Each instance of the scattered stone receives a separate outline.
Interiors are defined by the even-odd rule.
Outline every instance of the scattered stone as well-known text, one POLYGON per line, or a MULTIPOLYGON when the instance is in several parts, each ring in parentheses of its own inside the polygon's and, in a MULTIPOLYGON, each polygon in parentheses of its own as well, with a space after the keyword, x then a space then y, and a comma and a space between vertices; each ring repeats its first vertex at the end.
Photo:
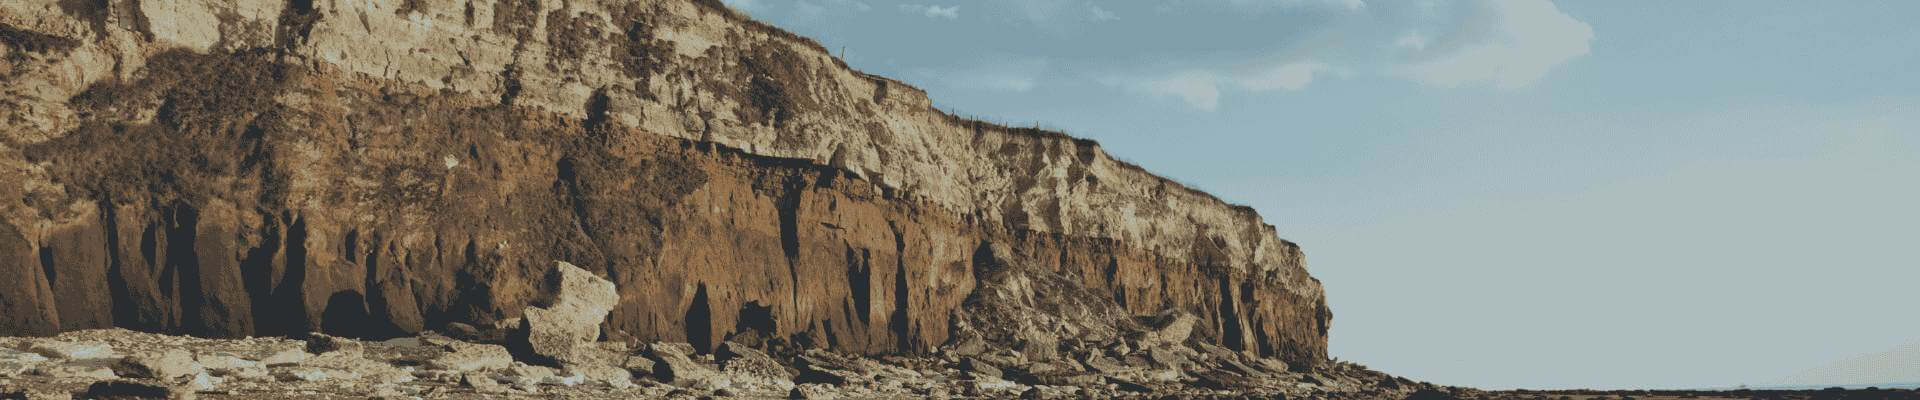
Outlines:
POLYGON ((182 349, 166 349, 168 350, 133 355, 123 358, 114 368, 119 375, 134 378, 149 378, 167 380, 194 375, 203 371, 203 367, 195 361, 191 353, 182 349))
POLYGON ((473 372, 469 372, 462 375, 460 382, 462 386, 468 387, 483 393, 491 393, 504 392, 507 388, 498 381, 481 373, 473 372))
POLYGON ((762 385, 791 385, 790 375, 780 363, 765 353, 742 344, 733 342, 724 342, 716 349, 715 354, 724 372, 734 377, 736 381, 748 379, 762 385))
POLYGON ((814 349, 804 353, 794 359, 793 366, 799 373, 792 379, 796 383, 813 383, 839 386, 857 383, 863 383, 867 381, 862 367, 855 362, 842 356, 820 350, 814 349))
POLYGON ((817 400, 833 399, 838 397, 833 395, 834 391, 832 387, 816 384, 801 384, 794 387, 788 391, 787 399, 794 399, 817 400))
POLYGON ((634 386, 632 382, 634 375, 625 368, 607 365, 576 365, 567 367, 565 371, 567 375, 583 377, 585 381, 600 382, 616 388, 622 388, 634 386))
POLYGON ((39 354, 0 347, 0 377, 14 376, 32 370, 34 366, 47 361, 47 358, 39 354))
POLYGON ((330 373, 324 369, 311 367, 295 367, 278 370, 274 375, 281 381, 298 382, 320 382, 329 380, 332 377, 330 373))
POLYGON ((1154 390, 1147 385, 1123 379, 1111 377, 1106 377, 1107 382, 1113 384, 1116 389, 1129 392, 1142 393, 1149 393, 1154 390))
POLYGON ((628 357, 622 362, 621 367, 626 369, 633 374, 637 376, 654 376, 657 362, 647 356, 633 355, 628 357))
POLYGON ((538 385, 546 379, 557 374, 552 368, 515 362, 512 366, 492 376, 497 380, 511 385, 522 386, 538 385))
POLYGON ((979 354, 983 352, 987 349, 987 345, 986 341, 977 335, 967 335, 965 339, 959 340, 949 346, 948 353, 960 356, 970 356, 979 354))
POLYGON ((104 343, 86 342, 72 342, 44 341, 33 344, 28 350, 51 359, 74 360, 101 359, 118 357, 110 345, 104 343))
POLYGON ((157 399, 186 400, 195 398, 194 392, 153 384, 123 380, 111 380, 94 383, 76 397, 90 399, 157 399))
POLYGON ((1186 341, 1190 337, 1198 318, 1191 314, 1175 310, 1169 310, 1153 318, 1158 321, 1151 330, 1146 331, 1135 334, 1133 338, 1133 347, 1142 349, 1158 347, 1178 345, 1186 341))
POLYGON ((316 356, 350 358, 361 357, 364 353, 364 345, 355 340, 314 333, 306 341, 305 352, 316 356))
POLYGON ((545 291, 535 307, 524 309, 524 319, 509 342, 534 361, 557 364, 577 361, 575 347, 591 345, 600 335, 600 325, 618 302, 618 296, 613 283, 564 261, 558 261, 555 268, 549 271, 545 280, 545 291))
POLYGON ((1190 361, 1188 358, 1171 349, 1163 347, 1155 347, 1148 350, 1148 358, 1156 365, 1166 368, 1178 370, 1184 368, 1190 361))
POLYGON ((1022 377, 1021 383, 1032 385, 1073 386, 1087 386, 1100 383, 1101 376, 1093 373, 1075 372, 1049 372, 1051 373, 1033 374, 1027 375, 1022 377))
POLYGON ((295 364, 305 361, 313 357, 312 353, 307 352, 304 347, 300 347, 288 346, 277 350, 264 357, 257 360, 262 364, 269 366, 295 364))
POLYGON ((248 360, 229 353, 212 353, 210 354, 201 354, 194 357, 195 361, 200 364, 203 368, 216 372, 255 368, 263 367, 262 363, 258 361, 248 360))
POLYGON ((1004 378, 1003 372, 999 369, 977 358, 969 357, 962 359, 959 366, 960 370, 981 376, 996 378, 1004 378))
POLYGON ((470 324, 459 322, 449 322, 442 331, 442 335, 466 341, 474 341, 483 337, 480 329, 470 324))
POLYGON ((1194 385, 1198 387, 1216 390, 1229 390, 1247 386, 1247 380, 1245 377, 1221 371, 1206 371, 1195 373, 1196 378, 1194 385))
POLYGON ((690 358, 691 346, 683 343, 679 344, 656 343, 649 346, 649 353, 654 363, 654 376, 661 381, 678 385, 684 385, 700 382, 709 382, 717 379, 717 373, 706 365, 699 364, 690 358))
POLYGON ((205 392, 212 391, 218 384, 222 382, 219 378, 213 377, 205 372, 201 372, 196 374, 190 379, 185 382, 185 386, 189 389, 196 392, 205 392))
POLYGON ((461 342, 455 342, 446 346, 446 352, 428 362, 430 368, 462 372, 473 371, 483 371, 501 369, 511 366, 513 362, 512 356, 505 347, 491 344, 473 344, 461 342))
POLYGON ((582 384, 588 380, 586 376, 578 372, 573 372, 568 374, 559 374, 547 376, 541 380, 541 384, 556 386, 574 386, 582 384))
POLYGON ((105 364, 95 363, 69 363, 67 364, 54 364, 44 365, 31 371, 35 375, 51 377, 62 379, 97 380, 114 379, 119 377, 114 370, 105 364))

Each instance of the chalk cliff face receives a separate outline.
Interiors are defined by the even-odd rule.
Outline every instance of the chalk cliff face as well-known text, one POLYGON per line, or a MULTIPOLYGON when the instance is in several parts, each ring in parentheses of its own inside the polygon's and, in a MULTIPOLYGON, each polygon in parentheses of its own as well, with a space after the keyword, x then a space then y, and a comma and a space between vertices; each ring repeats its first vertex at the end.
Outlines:
MULTIPOLYGON (((1143 316, 1174 309, 1200 317, 1192 339, 1308 365, 1324 360, 1329 312, 1297 246, 1278 238, 1257 214, 1114 159, 1093 142, 1051 132, 1001 127, 942 114, 919 89, 849 69, 812 42, 752 21, 711 1, 517 0, 14 0, 0 3, 0 229, 0 334, 35 334, 109 326, 213 336, 282 334, 315 330, 362 337, 394 336, 461 323, 485 326, 520 315, 555 259, 571 262, 615 282, 621 299, 603 329, 606 339, 686 341, 707 350, 723 339, 748 337, 862 353, 921 352, 988 330, 984 305, 1051 295, 1143 316)), ((1087 333, 1062 325, 1021 327, 1057 339, 1087 333)), ((1044 298, 1023 306, 1058 314, 1044 298)))

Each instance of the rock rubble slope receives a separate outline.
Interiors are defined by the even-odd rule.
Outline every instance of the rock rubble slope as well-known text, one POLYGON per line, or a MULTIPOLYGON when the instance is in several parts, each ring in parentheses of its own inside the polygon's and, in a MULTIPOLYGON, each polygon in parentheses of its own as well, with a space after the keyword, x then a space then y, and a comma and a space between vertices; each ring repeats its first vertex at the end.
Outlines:
MULTIPOLYGON (((1328 313, 1319 283, 1305 273, 1301 251, 1253 213, 1117 160, 1094 143, 1052 132, 1002 127, 942 114, 919 89, 849 69, 813 42, 747 19, 712 1, 413 0, 386 2, 331 0, 20 0, 0 2, 0 214, 0 334, 33 335, 106 328, 215 337, 294 335, 311 332, 368 340, 410 337, 429 330, 496 343, 526 322, 541 320, 551 260, 567 260, 616 287, 599 339, 627 343, 680 342, 690 354, 711 354, 729 342, 770 350, 820 349, 849 355, 921 354, 949 348, 1018 348, 1028 361, 1071 363, 1090 346, 1120 344, 1157 315, 1189 327, 1148 337, 1157 345, 1179 340, 1255 357, 1273 358, 1303 372, 1324 363, 1328 313)), ((861 376, 801 368, 810 376, 837 382, 861 376)), ((325 370, 286 370, 272 374, 310 380, 325 370)), ((584 332, 531 332, 540 337, 586 337, 584 332)))
POLYGON ((517 332, 499 345, 477 329, 465 335, 474 342, 433 333, 379 341, 364 341, 312 333, 300 338, 195 339, 114 329, 73 331, 50 338, 0 338, 0 398, 496 398, 994 398, 1139 398, 1173 396, 1399 398, 1433 386, 1390 377, 1348 364, 1324 363, 1304 371, 1276 360, 1178 339, 1190 331, 1193 318, 1182 314, 1108 327, 1122 334, 1048 340, 1065 346, 1010 348, 955 344, 934 355, 895 355, 873 358, 776 345, 771 352, 729 340, 704 353, 691 344, 655 342, 638 348, 571 333, 597 328, 606 317, 612 284, 562 261, 551 270, 543 305, 525 311, 529 318, 498 328, 517 332), (524 349, 517 357, 506 348, 524 349))

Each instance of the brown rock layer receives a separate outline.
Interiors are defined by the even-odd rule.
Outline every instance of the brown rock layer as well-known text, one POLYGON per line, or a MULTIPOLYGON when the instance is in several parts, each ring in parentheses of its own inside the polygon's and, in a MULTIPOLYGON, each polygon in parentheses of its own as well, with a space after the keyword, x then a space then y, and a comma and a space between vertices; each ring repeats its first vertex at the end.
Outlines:
POLYGON ((929 351, 949 340, 995 244, 1011 249, 1028 268, 1052 272, 1138 316, 1176 307, 1201 317, 1193 338, 1305 365, 1324 360, 1328 314, 1318 282, 1307 276, 1297 247, 1278 239, 1257 215, 1110 158, 1091 141, 958 119, 936 111, 916 88, 849 70, 810 42, 739 17, 710 2, 408 1, 398 8, 343 1, 28 1, 0 3, 0 183, 0 334, 36 334, 109 326, 214 336, 287 334, 314 330, 359 337, 394 337, 459 322, 482 326, 520 315, 553 260, 571 261, 617 284, 620 300, 602 334, 611 339, 687 341, 706 351, 728 338, 753 338, 864 353, 929 351))

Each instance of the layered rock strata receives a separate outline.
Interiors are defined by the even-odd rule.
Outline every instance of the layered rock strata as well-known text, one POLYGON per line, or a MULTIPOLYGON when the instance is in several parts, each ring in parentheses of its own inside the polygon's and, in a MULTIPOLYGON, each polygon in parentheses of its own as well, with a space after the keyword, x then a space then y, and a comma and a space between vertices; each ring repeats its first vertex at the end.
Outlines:
POLYGON ((492 326, 515 317, 539 296, 541 278, 557 258, 615 282, 619 299, 601 335, 614 340, 687 342, 707 352, 731 337, 860 353, 925 352, 954 340, 970 319, 968 304, 998 259, 1067 283, 1129 315, 1153 315, 1172 309, 1198 316, 1190 339, 1302 365, 1322 363, 1330 314, 1297 246, 1278 238, 1257 214, 1112 158, 1093 142, 1046 131, 1002 127, 943 114, 917 88, 850 69, 812 42, 749 20, 711 1, 412 0, 385 2, 330 0, 27 0, 0 2, 0 334, 34 334, 107 327, 213 336, 271 335, 315 331, 362 338, 396 337, 454 326, 492 326))

